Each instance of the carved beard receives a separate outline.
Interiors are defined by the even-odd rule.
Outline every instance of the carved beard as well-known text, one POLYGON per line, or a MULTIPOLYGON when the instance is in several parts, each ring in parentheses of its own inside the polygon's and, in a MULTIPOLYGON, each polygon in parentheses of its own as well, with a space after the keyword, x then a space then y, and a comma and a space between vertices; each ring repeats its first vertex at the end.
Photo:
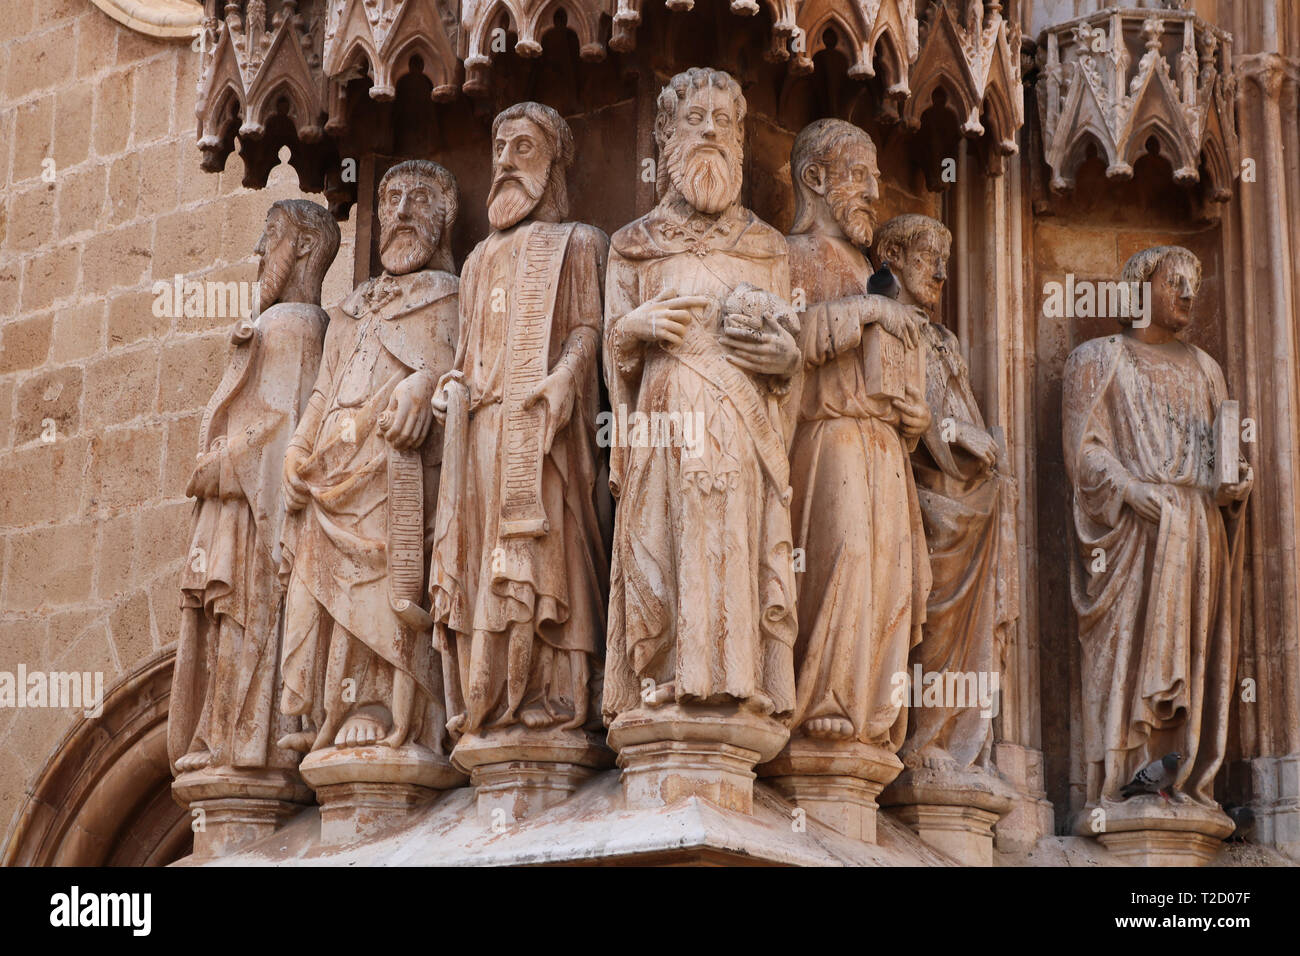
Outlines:
POLYGON ((870 244, 874 231, 875 215, 869 204, 862 197, 861 188, 855 188, 851 183, 835 184, 827 191, 826 198, 834 219, 851 243, 860 248, 864 248, 870 244))
POLYGON ((545 183, 531 180, 517 173, 504 173, 495 177, 488 199, 488 213, 490 225, 497 231, 507 229, 519 222, 536 208, 545 190, 545 183))
POLYGON ((668 141, 666 150, 669 174, 672 184, 696 210, 711 215, 721 213, 738 199, 741 185, 743 153, 740 149, 729 144, 694 144, 690 146, 680 146, 675 136, 668 141))
POLYGON ((394 275, 404 275, 414 272, 427 264, 434 254, 435 246, 428 231, 414 224, 404 223, 385 223, 381 221, 381 262, 385 270, 394 275))
POLYGON ((258 312, 262 312, 278 302, 287 285, 295 264, 294 243, 290 240, 284 240, 267 250, 261 258, 258 273, 258 312))

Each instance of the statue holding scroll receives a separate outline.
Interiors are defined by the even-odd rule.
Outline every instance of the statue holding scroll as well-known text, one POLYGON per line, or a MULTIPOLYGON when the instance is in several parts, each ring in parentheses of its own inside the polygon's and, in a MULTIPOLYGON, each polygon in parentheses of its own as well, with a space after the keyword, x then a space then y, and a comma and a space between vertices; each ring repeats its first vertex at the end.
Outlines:
POLYGON ((313 753, 329 748, 416 746, 426 752, 443 753, 442 689, 431 647, 431 621, 422 609, 428 544, 432 536, 442 436, 429 407, 438 378, 451 366, 457 323, 457 280, 451 270, 450 235, 457 209, 456 184, 446 169, 427 161, 407 161, 391 168, 382 179, 377 193, 382 274, 357 288, 331 323, 314 392, 284 460, 285 493, 294 516, 286 534, 286 566, 289 572, 283 659, 283 711, 304 718, 305 729, 286 738, 285 745, 313 753))
POLYGON ((652 211, 615 234, 607 281, 606 370, 611 404, 649 413, 701 414, 705 427, 694 447, 612 447, 611 484, 620 501, 616 521, 604 709, 607 721, 643 704, 736 702, 760 715, 783 714, 793 707, 794 586, 788 511, 788 395, 798 356, 793 335, 798 320, 788 306, 789 274, 783 238, 740 204, 745 100, 735 80, 723 72, 700 68, 676 75, 659 95, 656 136, 660 151, 660 202, 652 211), (753 322, 742 322, 727 301, 745 283, 767 300, 753 322))
POLYGON ((227 369, 202 418, 198 461, 185 493, 196 500, 190 552, 182 572, 183 605, 168 729, 169 754, 178 775, 213 767, 295 769, 298 757, 274 745, 287 726, 275 703, 279 665, 279 633, 283 591, 276 579, 285 509, 279 473, 286 448, 311 393, 320 360, 328 319, 320 304, 322 281, 339 248, 340 229, 325 208, 307 200, 284 200, 271 206, 259 245, 258 316, 235 325, 227 369))
MULTIPOLYGON (((1212 785, 1227 751, 1227 726, 1239 637, 1243 546, 1241 512, 1253 483, 1252 469, 1238 454, 1234 414, 1220 366, 1209 355, 1179 337, 1189 325, 1202 270, 1196 256, 1182 247, 1155 247, 1135 254, 1124 267, 1124 283, 1150 283, 1143 327, 1129 319, 1122 333, 1085 342, 1071 353, 1064 372, 1064 455, 1073 493, 1073 518, 1079 551, 1071 565, 1073 602, 1078 615, 1081 650, 1083 728, 1088 804, 1114 806, 1137 771, 1171 753, 1182 755, 1173 785, 1198 807, 1217 812, 1212 785)), ((1120 811, 1111 808, 1109 829, 1120 811)))
POLYGON ((511 730, 531 742, 582 738, 581 729, 593 718, 604 647, 604 596, 608 575, 603 516, 608 514, 607 492, 600 487, 601 457, 597 445, 601 286, 609 240, 598 228, 564 221, 568 207, 565 176, 575 154, 571 129, 556 110, 527 101, 504 110, 493 122, 493 180, 488 199, 491 234, 476 246, 464 265, 461 286, 461 318, 454 362, 434 400, 436 413, 447 422, 443 482, 430 582, 431 600, 444 667, 449 729, 459 741, 454 759, 467 769, 494 758, 470 753, 472 746, 511 730))
POLYGON ((900 283, 900 302, 921 307, 933 317, 922 329, 922 346, 926 361, 926 401, 932 417, 911 458, 923 518, 933 581, 920 645, 912 651, 913 674, 960 674, 976 681, 962 698, 910 708, 908 736, 900 754, 907 766, 947 771, 990 770, 994 715, 1007 633, 1018 612, 1018 559, 1014 527, 1015 481, 1000 470, 1002 449, 984 424, 957 337, 936 320, 952 239, 947 227, 933 218, 912 214, 889 219, 876 233, 876 250, 881 258, 891 263, 900 283))

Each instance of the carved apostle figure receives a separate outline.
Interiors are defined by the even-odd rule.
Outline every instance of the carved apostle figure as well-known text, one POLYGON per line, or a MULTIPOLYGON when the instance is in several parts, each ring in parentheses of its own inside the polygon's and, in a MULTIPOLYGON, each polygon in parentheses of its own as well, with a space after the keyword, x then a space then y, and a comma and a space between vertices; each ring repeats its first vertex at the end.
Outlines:
POLYGON ((190 555, 182 572, 182 612, 168 728, 169 756, 178 775, 209 768, 295 768, 298 757, 274 745, 288 725, 276 706, 283 590, 276 579, 285 509, 279 474, 285 451, 311 393, 320 360, 328 319, 320 304, 322 281, 339 248, 340 229, 325 208, 307 200, 284 200, 272 205, 256 253, 259 257, 257 317, 238 322, 233 331, 231 355, 223 377, 202 418, 198 461, 185 493, 196 500, 190 555))
MULTIPOLYGON (((591 686, 598 679, 604 647, 604 594, 609 571, 600 514, 608 514, 607 492, 599 488, 600 454, 596 443, 602 279, 608 247, 607 236, 592 226, 564 221, 568 208, 565 176, 575 154, 571 128, 554 109, 527 101, 504 110, 493 121, 493 180, 488 199, 491 234, 476 246, 464 265, 461 287, 461 319, 453 369, 435 398, 435 410, 446 422, 443 496, 430 580, 432 606, 445 665, 449 726, 454 738, 506 729, 579 731, 592 717, 591 686)), ((464 738, 455 758, 464 766, 474 765, 464 738)))
POLYGON ((789 390, 798 366, 797 317, 787 303, 791 289, 784 238, 740 203, 746 101, 735 79, 720 71, 695 67, 674 77, 659 95, 655 131, 659 152, 660 201, 653 210, 614 235, 606 286, 605 372, 614 413, 697 416, 702 426, 692 443, 619 441, 611 449, 611 485, 618 500, 612 566, 604 713, 608 721, 644 705, 721 705, 759 715, 786 714, 794 705, 792 653, 796 627, 789 507, 788 439, 793 421, 789 390))
POLYGON ((961 685, 968 698, 910 708, 908 735, 901 754, 906 765, 946 771, 989 768, 994 713, 1007 630, 1018 614, 1018 563, 1014 528, 1015 482, 999 472, 1000 444, 984 425, 957 337, 936 318, 951 246, 951 234, 942 223, 923 215, 901 215, 890 220, 877 231, 875 247, 880 258, 891 263, 900 284, 899 302, 923 308, 933 319, 922 327, 922 345, 926 358, 926 400, 932 419, 911 457, 925 528, 932 578, 921 643, 912 653, 913 675, 969 675, 975 683, 961 685))
POLYGON ((1080 627, 1084 741, 1089 805, 1120 800, 1122 789, 1139 770, 1171 753, 1180 755, 1173 786, 1205 809, 1216 810, 1212 782, 1226 755, 1228 718, 1238 646, 1243 549, 1241 511, 1254 481, 1251 468, 1237 453, 1236 404, 1229 401, 1222 370, 1207 353, 1179 338, 1189 325, 1202 271, 1195 255, 1181 247, 1155 247, 1133 255, 1124 268, 1125 283, 1150 283, 1143 323, 1127 320, 1123 333, 1087 341, 1070 353, 1063 379, 1064 455, 1073 493, 1073 519, 1080 552, 1072 563, 1072 595, 1080 627))
POLYGON ((327 335, 322 366, 309 405, 284 457, 284 484, 290 510, 298 514, 289 527, 289 572, 283 662, 283 711, 304 717, 305 729, 285 741, 299 750, 409 744, 442 754, 442 683, 432 658, 431 622, 421 609, 436 500, 442 434, 429 405, 439 378, 451 365, 457 324, 457 279, 451 272, 450 235, 457 209, 456 186, 450 173, 430 161, 406 161, 391 168, 377 189, 382 275, 362 283, 343 304, 327 335))
POLYGON ((893 693, 895 675, 905 670, 910 647, 919 639, 930 581, 922 521, 907 453, 931 422, 921 389, 918 338, 924 312, 881 295, 865 294, 873 268, 862 251, 872 239, 878 175, 873 142, 861 129, 841 120, 818 120, 799 133, 790 156, 797 210, 789 243, 792 286, 803 290, 807 302, 801 342, 805 367, 797 430, 791 454, 795 543, 805 554, 806 568, 799 581, 798 695, 791 724, 793 737, 856 742, 895 753, 903 742, 907 714, 893 693))

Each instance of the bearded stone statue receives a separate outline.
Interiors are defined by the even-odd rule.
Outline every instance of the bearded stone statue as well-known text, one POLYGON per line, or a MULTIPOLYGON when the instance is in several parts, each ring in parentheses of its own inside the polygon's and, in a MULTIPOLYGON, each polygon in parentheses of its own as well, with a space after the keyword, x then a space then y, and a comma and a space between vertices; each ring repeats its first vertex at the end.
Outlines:
POLYGON ((566 171, 573 161, 573 133, 556 110, 527 101, 499 113, 493 124, 493 180, 488 199, 491 234, 478 244, 465 263, 460 289, 461 318, 455 360, 434 401, 435 412, 447 422, 443 482, 429 590, 444 665, 450 731, 458 742, 452 758, 479 788, 480 810, 488 815, 500 805, 515 819, 552 802, 613 757, 587 728, 599 731, 598 699, 605 630, 604 597, 609 573, 601 515, 609 514, 608 490, 598 482, 602 456, 596 444, 602 288, 608 240, 596 227, 563 221, 567 211, 566 171))
POLYGON ((620 230, 613 238, 606 284, 605 373, 612 406, 618 411, 701 417, 699 440, 674 447, 672 442, 619 442, 611 448, 610 484, 619 502, 614 536, 604 708, 611 743, 619 749, 629 801, 663 802, 694 793, 740 810, 750 809, 752 765, 778 751, 787 734, 776 719, 794 708, 795 591, 789 511, 788 443, 793 425, 792 381, 799 369, 798 320, 789 305, 789 269, 784 238, 740 203, 746 101, 733 77, 701 67, 674 76, 659 96, 655 132, 659 149, 660 201, 651 212, 620 230))
POLYGON ((200 453, 185 493, 196 499, 189 557, 181 573, 182 610, 168 727, 168 747, 179 797, 211 817, 196 834, 196 852, 217 853, 273 828, 277 819, 310 797, 297 772, 298 755, 275 743, 292 726, 276 705, 283 592, 277 577, 285 510, 279 475, 286 448, 310 396, 320 361, 328 318, 320 303, 322 281, 340 246, 339 228, 325 208, 307 200, 285 200, 272 205, 256 253, 259 258, 256 318, 238 322, 231 333, 231 354, 223 377, 205 411, 200 428, 200 453), (213 805, 221 799, 238 801, 238 807, 213 805))
MULTIPOLYGON (((283 470, 285 495, 293 518, 287 530, 285 562, 288 578, 283 663, 283 711, 303 719, 303 729, 284 738, 282 745, 310 753, 302 768, 305 777, 325 787, 379 778, 406 790, 402 800, 416 800, 424 790, 456 781, 446 757, 441 675, 432 654, 432 621, 422 607, 437 495, 442 436, 430 404, 439 377, 451 366, 457 325, 457 277, 451 272, 450 235, 457 209, 456 186, 450 172, 428 161, 407 161, 391 168, 381 180, 377 194, 382 274, 362 284, 343 304, 327 335, 322 366, 309 404, 286 452, 283 470)), ((320 794, 325 812, 336 792, 320 794)))

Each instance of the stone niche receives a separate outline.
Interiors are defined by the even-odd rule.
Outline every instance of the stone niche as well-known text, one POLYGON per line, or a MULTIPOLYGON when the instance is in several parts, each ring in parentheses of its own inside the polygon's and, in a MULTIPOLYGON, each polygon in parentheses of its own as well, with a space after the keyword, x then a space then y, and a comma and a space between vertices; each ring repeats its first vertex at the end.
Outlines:
MULTIPOLYGON (((199 141, 207 170, 222 169, 238 143, 246 184, 259 186, 285 146, 306 190, 324 193, 333 214, 357 220, 353 280, 363 287, 382 272, 380 190, 386 174, 410 160, 434 160, 456 177, 460 210, 449 242, 456 268, 494 231, 488 215, 493 119, 510 105, 532 100, 555 110, 573 132, 568 218, 611 235, 656 208, 656 101, 666 82, 690 67, 710 66, 734 77, 747 102, 741 204, 784 235, 794 228, 791 151, 799 132, 817 120, 844 119, 871 137, 880 173, 876 225, 902 214, 921 214, 947 226, 946 282, 931 317, 949 333, 972 394, 1019 490, 1004 519, 1014 527, 1016 616, 1001 651, 1004 692, 987 754, 992 776, 940 787, 943 768, 913 760, 906 767, 893 751, 864 745, 848 759, 815 743, 790 748, 764 717, 746 713, 715 734, 704 710, 670 706, 657 722, 632 718, 539 760, 524 740, 457 749, 435 783, 398 801, 355 787, 341 825, 337 806, 286 811, 273 834, 189 863, 761 863, 799 865, 1167 862, 1160 840, 1068 836, 1084 803, 1078 642, 1070 599, 1070 489, 1062 446, 1062 376, 1075 346, 1119 330, 1112 319, 1048 317, 1038 292, 1067 273, 1096 282, 1116 278, 1133 252, 1159 245, 1183 245, 1198 257, 1203 271, 1192 341, 1231 372, 1230 234, 1225 231, 1236 162, 1227 35, 1181 10, 1169 14, 1088 10, 1072 33, 1056 24, 1023 58, 1019 3, 889 0, 839 11, 837 3, 631 2, 517 10, 490 3, 464 3, 459 20, 433 2, 327 3, 248 3, 242 13, 206 17, 199 141), (1110 30, 1114 84, 1166 83, 1139 108, 1174 110, 1197 129, 1115 143, 1088 127, 1078 91, 1096 70, 1081 49, 1110 30), (602 746, 620 750, 618 769, 602 746)), ((1219 851, 1219 834, 1202 842, 1184 862, 1203 862, 1219 851)), ((303 766, 329 787, 314 753, 303 766)))

